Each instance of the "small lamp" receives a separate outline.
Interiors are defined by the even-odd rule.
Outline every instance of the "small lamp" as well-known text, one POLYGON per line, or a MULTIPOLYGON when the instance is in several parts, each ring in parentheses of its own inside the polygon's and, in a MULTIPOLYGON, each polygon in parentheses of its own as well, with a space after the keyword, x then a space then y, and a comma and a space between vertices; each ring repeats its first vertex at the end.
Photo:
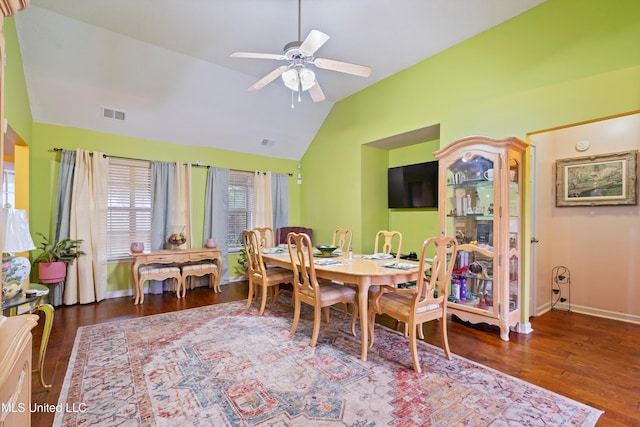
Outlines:
POLYGON ((31 268, 30 260, 24 257, 12 255, 15 253, 28 251, 36 249, 30 234, 28 219, 25 210, 13 209, 10 205, 6 205, 3 209, 3 224, 2 247, 3 254, 2 265, 2 287, 3 297, 8 299, 16 295, 22 291, 24 283, 29 279, 31 268))

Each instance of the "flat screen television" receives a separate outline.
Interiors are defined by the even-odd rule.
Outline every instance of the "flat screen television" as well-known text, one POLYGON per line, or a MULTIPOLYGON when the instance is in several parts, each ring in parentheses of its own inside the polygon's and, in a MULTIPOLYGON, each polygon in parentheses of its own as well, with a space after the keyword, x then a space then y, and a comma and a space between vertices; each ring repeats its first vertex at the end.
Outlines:
POLYGON ((422 163, 390 168, 388 170, 388 208, 438 208, 438 160, 422 163))

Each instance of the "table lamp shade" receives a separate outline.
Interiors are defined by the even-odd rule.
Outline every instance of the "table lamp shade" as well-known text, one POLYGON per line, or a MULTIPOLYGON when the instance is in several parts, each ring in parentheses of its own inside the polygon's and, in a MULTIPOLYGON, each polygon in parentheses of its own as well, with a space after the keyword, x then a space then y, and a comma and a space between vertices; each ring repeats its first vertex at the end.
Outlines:
POLYGON ((5 207, 3 210, 3 224, 2 247, 3 254, 2 271, 2 289, 4 298, 10 298, 20 292, 24 283, 27 281, 30 275, 31 265, 29 259, 22 257, 16 257, 10 254, 17 252, 23 252, 35 249, 35 246, 31 237, 26 212, 22 210, 5 207))
POLYGON ((2 253, 8 253, 23 252, 36 249, 30 233, 28 219, 25 210, 9 208, 3 208, 3 220, 2 253))

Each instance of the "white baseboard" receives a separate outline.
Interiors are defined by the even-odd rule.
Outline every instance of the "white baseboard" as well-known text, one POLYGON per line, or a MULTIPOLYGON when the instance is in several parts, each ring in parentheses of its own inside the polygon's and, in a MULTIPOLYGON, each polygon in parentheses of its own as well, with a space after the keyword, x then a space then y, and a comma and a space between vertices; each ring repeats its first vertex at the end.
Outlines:
POLYGON ((527 322, 528 323, 518 323, 512 330, 520 334, 530 334, 534 331, 533 330, 531 326, 531 323, 527 322))
MULTIPOLYGON (((629 323, 640 324, 640 316, 626 313, 622 313, 590 307, 583 306, 572 304, 571 305, 564 303, 558 303, 552 308, 559 310, 567 311, 615 320, 627 322, 629 323)), ((538 307, 536 315, 541 315, 552 309, 550 302, 538 307)))
MULTIPOLYGON (((106 295, 106 299, 123 297, 135 295, 133 289, 127 289, 125 290, 108 291, 106 295)), ((196 287, 208 287, 207 283, 196 285, 196 287)), ((243 277, 236 280, 229 280, 225 283, 227 283, 234 281, 238 281, 245 279, 243 277)), ((144 288, 145 294, 149 294, 149 288, 144 288)), ((226 284, 221 282, 221 287, 226 284)), ((235 279, 234 277, 229 279, 235 279)))
POLYGON ((133 289, 128 289, 126 290, 108 291, 106 295, 106 299, 116 298, 129 296, 133 296, 134 294, 133 289))

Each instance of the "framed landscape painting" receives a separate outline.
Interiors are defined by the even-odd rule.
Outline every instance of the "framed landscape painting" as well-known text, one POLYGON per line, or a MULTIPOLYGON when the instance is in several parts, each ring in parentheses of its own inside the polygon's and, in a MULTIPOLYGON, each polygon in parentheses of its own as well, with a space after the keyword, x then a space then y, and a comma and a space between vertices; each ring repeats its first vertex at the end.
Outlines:
POLYGON ((560 159, 556 161, 556 206, 561 207, 572 206, 633 205, 637 203, 636 189, 637 163, 637 151, 622 152, 567 159, 560 159))

